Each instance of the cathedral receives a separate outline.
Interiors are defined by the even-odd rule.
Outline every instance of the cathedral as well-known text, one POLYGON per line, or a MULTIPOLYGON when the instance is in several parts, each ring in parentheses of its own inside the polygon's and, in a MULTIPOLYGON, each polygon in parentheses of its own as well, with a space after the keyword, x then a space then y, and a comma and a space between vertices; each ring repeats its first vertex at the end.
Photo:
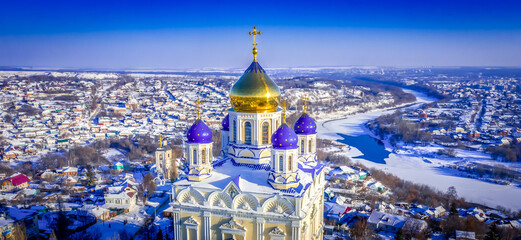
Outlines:
MULTIPOLYGON (((174 239, 241 239, 274 240, 322 239, 323 223, 324 165, 317 163, 316 152, 316 125, 313 119, 306 113, 306 109, 292 127, 285 122, 285 103, 281 103, 281 91, 257 61, 256 37, 262 33, 255 26, 249 34, 253 36, 253 61, 240 78, 234 84, 229 93, 231 106, 222 122, 221 136, 222 140, 221 157, 212 158, 212 132, 198 113, 197 119, 187 131, 185 144, 186 158, 185 174, 173 183, 173 219, 174 239)), ((157 155, 163 159, 169 156, 157 155)))

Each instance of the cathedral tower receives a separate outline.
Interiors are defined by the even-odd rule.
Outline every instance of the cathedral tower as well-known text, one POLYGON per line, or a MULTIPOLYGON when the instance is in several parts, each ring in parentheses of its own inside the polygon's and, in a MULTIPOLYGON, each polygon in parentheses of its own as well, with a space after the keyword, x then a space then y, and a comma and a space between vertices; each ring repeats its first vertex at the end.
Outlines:
POLYGON ((271 153, 272 159, 271 169, 268 178, 268 182, 274 189, 285 189, 294 188, 299 185, 297 172, 298 168, 297 160, 298 152, 297 136, 293 130, 285 123, 285 103, 282 117, 282 124, 271 137, 271 139, 273 146, 271 153))
POLYGON ((233 159, 236 163, 255 164, 263 164, 268 165, 270 161, 271 136, 280 124, 280 112, 279 105, 281 94, 280 90, 273 80, 272 81, 257 61, 256 37, 262 33, 254 27, 253 32, 248 33, 254 37, 253 50, 253 61, 240 78, 232 87, 230 91, 230 99, 232 107, 229 110, 229 133, 228 156, 233 159))
POLYGON ((223 119, 222 123, 221 134, 221 156, 223 156, 227 155, 228 151, 229 137, 229 114, 223 119))
POLYGON ((201 101, 197 100, 196 104, 198 109, 197 111, 198 117, 187 133, 186 155, 189 168, 188 179, 191 181, 200 181, 210 176, 213 170, 212 163, 213 159, 212 154, 212 148, 213 144, 212 137, 212 132, 204 122, 200 119, 200 107, 201 101))
POLYGON ((159 139, 160 146, 156 149, 155 153, 156 167, 156 172, 158 175, 163 177, 163 179, 167 179, 170 178, 170 172, 171 166, 173 159, 173 152, 171 147, 167 145, 163 145, 163 141, 161 133, 159 136, 160 140, 159 139))
POLYGON ((313 119, 307 114, 307 103, 308 99, 306 94, 303 99, 304 101, 304 112, 296 122, 295 121, 294 128, 295 132, 298 136, 298 151, 299 161, 304 162, 311 164, 316 164, 316 130, 317 126, 313 119))

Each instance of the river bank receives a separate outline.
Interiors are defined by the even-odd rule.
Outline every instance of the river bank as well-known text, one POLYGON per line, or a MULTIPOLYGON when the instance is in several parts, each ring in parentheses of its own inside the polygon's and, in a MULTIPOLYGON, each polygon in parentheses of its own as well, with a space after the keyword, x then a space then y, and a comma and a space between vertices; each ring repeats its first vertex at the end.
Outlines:
MULTIPOLYGON (((501 206, 515 210, 521 209, 521 204, 518 200, 521 196, 521 188, 511 185, 498 185, 460 176, 455 171, 440 167, 456 160, 452 158, 439 157, 435 154, 439 148, 438 146, 427 146, 423 147, 413 146, 397 151, 385 139, 380 143, 374 140, 375 136, 364 126, 367 122, 385 114, 389 114, 399 109, 407 110, 417 108, 424 104, 437 100, 420 92, 404 89, 404 91, 414 94, 418 100, 414 103, 406 106, 372 111, 365 113, 353 115, 342 119, 319 121, 318 126, 319 137, 334 140, 345 145, 343 154, 368 167, 382 170, 394 174, 403 179, 421 184, 425 184, 443 191, 452 186, 456 187, 459 196, 463 197, 470 201, 492 207, 501 206)), ((479 152, 465 151, 460 153, 466 160, 479 161, 491 161, 490 157, 479 152)))

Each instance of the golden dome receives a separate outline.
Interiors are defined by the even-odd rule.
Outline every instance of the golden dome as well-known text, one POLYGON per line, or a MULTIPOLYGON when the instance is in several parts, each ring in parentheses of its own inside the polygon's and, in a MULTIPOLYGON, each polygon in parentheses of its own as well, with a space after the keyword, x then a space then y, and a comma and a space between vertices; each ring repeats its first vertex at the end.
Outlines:
POLYGON ((248 68, 241 77, 232 87, 230 93, 230 99, 233 109, 237 112, 253 112, 257 113, 262 112, 275 112, 280 102, 281 92, 275 82, 271 80, 259 64, 255 60, 248 68))

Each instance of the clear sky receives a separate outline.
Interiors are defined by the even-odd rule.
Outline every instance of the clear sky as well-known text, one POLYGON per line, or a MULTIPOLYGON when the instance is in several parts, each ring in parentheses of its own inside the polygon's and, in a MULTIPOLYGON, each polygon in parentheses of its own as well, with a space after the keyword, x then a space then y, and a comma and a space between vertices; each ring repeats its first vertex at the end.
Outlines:
POLYGON ((0 2, 0 66, 11 66, 61 68, 128 69, 168 69, 214 67, 246 67, 251 59, 251 38, 247 33, 254 24, 263 32, 259 39, 259 62, 265 67, 348 66, 356 65, 371 66, 521 66, 521 1, 480 0, 470 1, 446 0, 386 1, 360 0, 328 1, 199 1, 195 0, 175 1, 125 1, 71 0, 67 1, 43 0, 18 0, 0 2))

